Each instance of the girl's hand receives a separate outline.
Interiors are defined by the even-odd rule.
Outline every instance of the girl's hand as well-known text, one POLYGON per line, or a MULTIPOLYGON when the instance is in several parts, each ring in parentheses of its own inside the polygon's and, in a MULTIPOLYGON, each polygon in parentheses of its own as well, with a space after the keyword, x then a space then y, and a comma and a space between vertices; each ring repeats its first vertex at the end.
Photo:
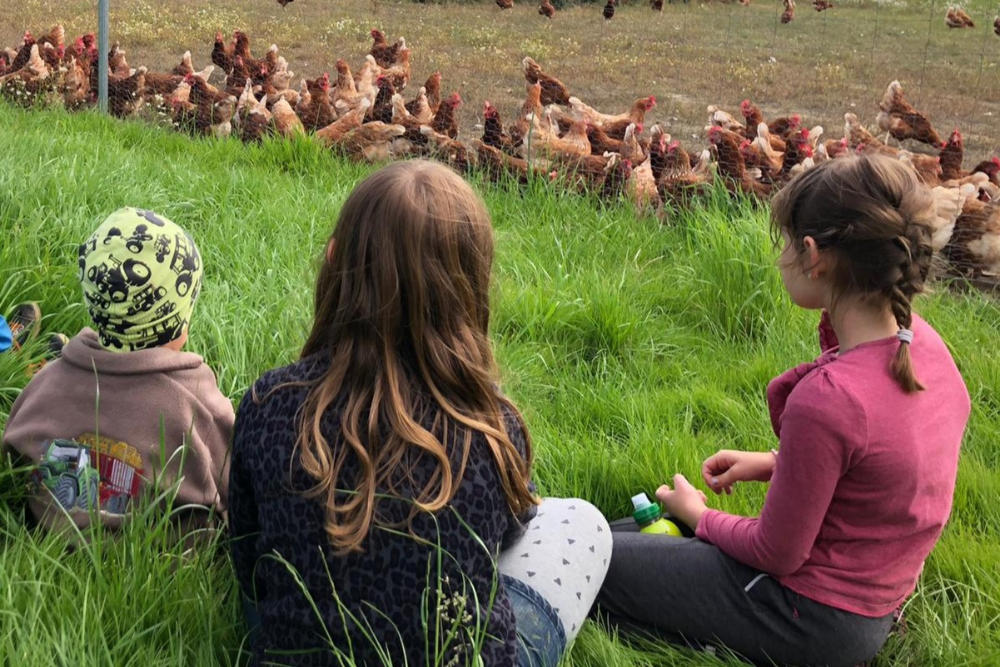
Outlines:
POLYGON ((765 482, 770 480, 776 461, 774 454, 770 453, 744 452, 728 450, 722 450, 706 460, 703 465, 702 474, 704 481, 717 495, 724 492, 731 495, 733 484, 742 481, 756 481, 765 482))
POLYGON ((673 477, 674 486, 673 490, 667 485, 660 486, 656 493, 656 497, 663 505, 667 512, 681 521, 695 531, 701 518, 707 509, 705 494, 691 485, 683 475, 678 474, 673 477))

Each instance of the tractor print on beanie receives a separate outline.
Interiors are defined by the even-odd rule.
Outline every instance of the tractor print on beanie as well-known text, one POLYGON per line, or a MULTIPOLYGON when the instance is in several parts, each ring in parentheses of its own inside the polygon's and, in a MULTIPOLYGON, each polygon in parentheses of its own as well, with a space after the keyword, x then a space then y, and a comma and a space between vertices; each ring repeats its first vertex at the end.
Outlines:
POLYGON ((87 306, 99 334, 102 346, 109 350, 126 352, 161 346, 179 338, 187 327, 201 284, 202 264, 199 252, 191 237, 174 223, 149 211, 125 208, 110 216, 79 249, 80 276, 87 306))

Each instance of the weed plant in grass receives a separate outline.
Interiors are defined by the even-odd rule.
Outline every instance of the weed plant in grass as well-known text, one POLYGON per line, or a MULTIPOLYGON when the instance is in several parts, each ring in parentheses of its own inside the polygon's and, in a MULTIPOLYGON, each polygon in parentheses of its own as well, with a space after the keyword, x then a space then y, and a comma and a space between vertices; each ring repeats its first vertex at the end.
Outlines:
MULTIPOLYGON (((497 241, 493 333, 506 390, 522 408, 537 445, 537 479, 544 494, 590 498, 611 518, 626 514, 633 493, 650 492, 676 471, 695 477, 703 458, 722 447, 763 451, 774 445, 765 406, 765 385, 776 374, 816 355, 815 314, 801 311, 788 302, 775 267, 765 208, 732 203, 721 194, 664 225, 624 207, 602 207, 592 200, 553 192, 540 183, 523 190, 478 184, 495 222, 497 241)), ((308 140, 244 146, 232 141, 194 140, 145 125, 59 112, 23 112, 0 106, 0 310, 29 298, 43 304, 43 330, 74 333, 87 323, 76 278, 76 247, 109 212, 127 204, 148 207, 170 217, 195 234, 206 264, 205 286, 194 317, 190 346, 216 370, 223 391, 235 402, 261 372, 293 360, 307 333, 316 265, 344 198, 371 168, 338 160, 308 140)), ((25 529, 19 502, 20 478, 4 463, 0 478, 0 663, 22 665, 240 665, 242 637, 237 596, 223 542, 189 554, 163 546, 161 523, 139 520, 118 537, 104 536, 68 555, 56 541, 25 529)), ((1000 314, 990 297, 940 287, 916 306, 949 342, 972 395, 973 410, 963 453, 952 518, 907 608, 909 634, 891 638, 878 665, 989 665, 1000 655, 1000 586, 995 575, 1000 556, 1000 376, 1000 314)), ((732 660, 646 643, 630 646, 591 624, 565 663, 572 667, 737 664, 732 660)), ((42 353, 40 344, 23 355, 0 354, 0 426, 27 379, 25 367, 42 353)), ((711 505, 739 513, 759 512, 766 488, 745 484, 731 497, 711 498, 711 505)))

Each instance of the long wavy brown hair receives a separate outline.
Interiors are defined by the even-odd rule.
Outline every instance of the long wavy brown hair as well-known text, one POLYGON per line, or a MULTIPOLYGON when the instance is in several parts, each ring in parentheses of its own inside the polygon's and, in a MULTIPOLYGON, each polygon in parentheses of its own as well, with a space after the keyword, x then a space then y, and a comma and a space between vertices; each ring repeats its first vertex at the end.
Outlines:
POLYGON ((490 279, 494 252, 492 224, 483 203, 459 175, 440 164, 414 160, 387 166, 364 180, 346 199, 316 283, 314 324, 301 357, 329 351, 329 368, 311 387, 301 411, 297 444, 301 465, 316 483, 307 493, 326 504, 325 529, 337 554, 360 551, 373 525, 382 523, 376 506, 382 494, 413 499, 411 518, 421 511, 435 512, 447 506, 461 483, 475 433, 482 434, 493 457, 509 507, 518 515, 537 502, 528 489, 532 456, 530 442, 523 457, 513 445, 503 417, 503 405, 513 406, 497 393, 497 367, 488 335, 490 316, 490 279), (436 464, 422 489, 414 474, 415 463, 429 458, 436 464), (338 433, 323 433, 323 416, 333 406, 340 414, 338 433), (355 461, 358 473, 344 480, 345 463, 355 461), (453 447, 459 447, 457 467, 452 465, 453 447), (431 427, 422 425, 430 414, 431 427))

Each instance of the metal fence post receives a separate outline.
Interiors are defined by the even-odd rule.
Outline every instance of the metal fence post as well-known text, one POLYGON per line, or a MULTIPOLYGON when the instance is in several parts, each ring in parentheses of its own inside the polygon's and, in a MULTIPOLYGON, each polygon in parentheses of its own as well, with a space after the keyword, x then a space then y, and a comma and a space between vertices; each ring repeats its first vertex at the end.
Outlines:
POLYGON ((98 47, 99 51, 98 66, 99 70, 98 85, 98 95, 99 107, 102 113, 108 113, 108 79, 109 27, 109 0, 98 0, 99 21, 98 30, 98 47))

